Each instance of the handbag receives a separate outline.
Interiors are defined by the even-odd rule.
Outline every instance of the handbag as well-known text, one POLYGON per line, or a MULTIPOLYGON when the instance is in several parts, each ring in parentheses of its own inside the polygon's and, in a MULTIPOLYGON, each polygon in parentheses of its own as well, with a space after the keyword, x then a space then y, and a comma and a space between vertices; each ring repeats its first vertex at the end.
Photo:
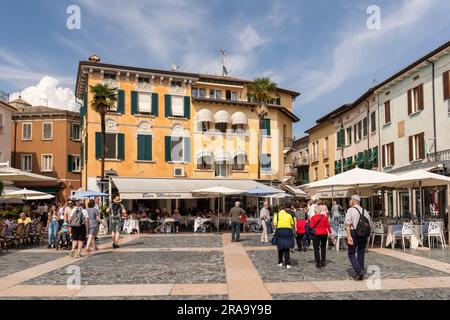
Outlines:
MULTIPOLYGON (((271 244, 275 246, 276 244, 277 246, 276 230, 274 231, 276 232, 273 235, 271 240, 271 244)), ((277 227, 279 220, 279 213, 277 213, 277 223, 275 227, 275 229, 276 229, 277 229, 277 227)))
POLYGON ((315 229, 322 219, 323 217, 323 215, 321 215, 321 216, 317 222, 314 227, 311 228, 311 234, 314 235, 315 235, 315 229))

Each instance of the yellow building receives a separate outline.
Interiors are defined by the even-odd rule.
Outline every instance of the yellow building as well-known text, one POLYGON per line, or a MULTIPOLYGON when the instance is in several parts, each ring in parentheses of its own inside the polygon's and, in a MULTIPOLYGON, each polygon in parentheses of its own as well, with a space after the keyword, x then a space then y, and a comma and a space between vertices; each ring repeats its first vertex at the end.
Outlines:
POLYGON ((109 185, 112 193, 119 192, 123 199, 160 199, 158 206, 176 206, 169 199, 195 199, 199 197, 191 191, 218 184, 238 188, 244 188, 258 185, 255 179, 264 184, 278 185, 294 176, 290 152, 292 145, 292 123, 299 120, 292 112, 292 101, 300 94, 279 88, 269 107, 269 114, 263 125, 261 161, 258 162, 259 121, 255 111, 256 104, 248 101, 247 88, 250 81, 229 77, 139 68, 105 64, 93 61, 80 61, 76 89, 77 97, 84 100, 81 110, 83 133, 83 152, 82 183, 83 189, 99 190, 101 170, 101 152, 100 117, 90 106, 92 96, 89 87, 102 82, 118 89, 118 100, 115 111, 106 115, 106 153, 105 170, 108 177, 103 183, 109 185), (258 163, 260 163, 261 174, 258 180, 258 163))

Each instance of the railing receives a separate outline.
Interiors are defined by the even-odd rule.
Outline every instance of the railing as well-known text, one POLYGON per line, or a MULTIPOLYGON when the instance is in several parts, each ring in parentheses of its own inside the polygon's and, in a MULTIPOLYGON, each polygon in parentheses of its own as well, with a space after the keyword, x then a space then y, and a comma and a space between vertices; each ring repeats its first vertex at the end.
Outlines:
POLYGON ((292 137, 284 137, 283 142, 284 148, 292 148, 293 144, 293 141, 292 137))
POLYGON ((323 150, 323 158, 325 159, 329 158, 329 151, 327 150, 323 150))
POLYGON ((432 153, 428 154, 428 158, 431 162, 450 161, 450 149, 445 150, 441 151, 440 151, 435 154, 436 153, 432 153))
POLYGON ((106 85, 113 88, 117 88, 118 90, 119 86, 119 81, 115 79, 103 79, 102 82, 102 84, 106 85))
POLYGON ((294 158, 294 165, 299 166, 304 166, 302 165, 306 166, 309 165, 309 157, 304 157, 306 156, 302 157, 294 158))
POLYGON ((285 165, 284 168, 284 176, 287 177, 294 177, 295 175, 295 173, 294 166, 289 164, 290 165, 285 165))

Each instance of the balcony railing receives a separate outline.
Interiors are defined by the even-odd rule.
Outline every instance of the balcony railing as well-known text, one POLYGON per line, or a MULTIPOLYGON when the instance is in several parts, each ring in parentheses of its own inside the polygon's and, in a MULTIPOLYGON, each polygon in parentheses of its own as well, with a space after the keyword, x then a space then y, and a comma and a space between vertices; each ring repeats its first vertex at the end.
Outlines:
POLYGON ((428 157, 429 161, 433 162, 450 161, 450 149, 448 149, 446 150, 440 151, 435 154, 436 153, 432 153, 428 154, 428 157))
POLYGON ((284 176, 287 177, 294 177, 295 175, 295 173, 294 166, 289 164, 290 165, 285 165, 284 168, 284 176))
POLYGON ((284 137, 283 142, 284 148, 292 148, 293 144, 293 141, 292 137, 284 137))
POLYGON ((323 159, 328 159, 329 157, 329 151, 327 150, 323 150, 323 159))
POLYGON ((294 165, 297 166, 305 166, 309 165, 309 157, 304 157, 306 156, 302 157, 294 158, 294 165))

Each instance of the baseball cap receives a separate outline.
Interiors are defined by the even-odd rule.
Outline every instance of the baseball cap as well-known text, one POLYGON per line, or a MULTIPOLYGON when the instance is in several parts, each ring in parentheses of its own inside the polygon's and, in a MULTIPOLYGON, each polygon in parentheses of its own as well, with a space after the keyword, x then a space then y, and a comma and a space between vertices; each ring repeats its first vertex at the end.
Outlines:
POLYGON ((355 194, 355 195, 352 196, 351 199, 356 201, 360 202, 361 199, 360 196, 355 194))

